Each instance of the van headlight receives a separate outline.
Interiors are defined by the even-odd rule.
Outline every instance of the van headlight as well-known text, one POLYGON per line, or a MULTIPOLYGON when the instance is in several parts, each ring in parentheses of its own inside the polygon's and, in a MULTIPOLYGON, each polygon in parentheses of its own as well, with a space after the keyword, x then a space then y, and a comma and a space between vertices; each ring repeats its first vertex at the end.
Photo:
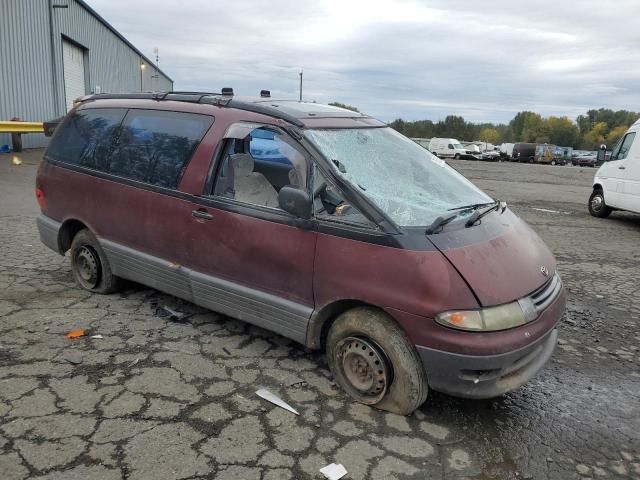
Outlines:
POLYGON ((438 314, 435 318, 436 322, 442 325, 462 330, 473 331, 495 331, 507 329, 523 325, 528 322, 534 320, 537 316, 532 300, 528 297, 515 302, 499 306, 476 310, 458 311, 451 311, 438 314))

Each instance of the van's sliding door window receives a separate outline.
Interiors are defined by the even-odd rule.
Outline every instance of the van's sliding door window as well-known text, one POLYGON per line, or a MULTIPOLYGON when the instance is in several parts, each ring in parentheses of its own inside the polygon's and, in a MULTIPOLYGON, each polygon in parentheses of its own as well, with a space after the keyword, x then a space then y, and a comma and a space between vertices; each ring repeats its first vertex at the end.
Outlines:
POLYGON ((124 118, 116 147, 111 157, 108 172, 114 175, 163 187, 175 189, 194 150, 213 122, 213 117, 204 115, 168 111, 131 109, 124 118))

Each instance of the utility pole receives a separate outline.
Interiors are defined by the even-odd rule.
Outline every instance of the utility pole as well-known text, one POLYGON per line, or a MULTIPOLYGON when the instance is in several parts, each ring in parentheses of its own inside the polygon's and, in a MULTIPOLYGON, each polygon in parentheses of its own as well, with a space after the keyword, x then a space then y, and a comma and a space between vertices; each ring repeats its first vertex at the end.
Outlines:
POLYGON ((155 74, 151 76, 152 80, 152 90, 157 90, 159 83, 159 51, 157 47, 154 48, 155 60, 155 74), (156 88, 153 88, 154 78, 155 82, 156 88))
POLYGON ((302 89, 303 75, 303 71, 301 70, 299 74, 300 78, 299 95, 299 101, 302 102, 302 89))

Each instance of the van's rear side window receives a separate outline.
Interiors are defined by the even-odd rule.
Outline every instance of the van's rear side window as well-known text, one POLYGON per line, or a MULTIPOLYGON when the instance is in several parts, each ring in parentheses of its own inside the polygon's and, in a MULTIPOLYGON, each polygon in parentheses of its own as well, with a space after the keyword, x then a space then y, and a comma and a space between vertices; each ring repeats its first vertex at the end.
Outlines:
POLYGON ((47 157, 54 161, 80 166, 103 171, 107 166, 113 143, 120 124, 126 113, 127 109, 83 109, 75 113, 61 125, 51 141, 47 151, 47 157))
POLYGON ((130 109, 122 123, 118 139, 109 162, 108 173, 129 179, 169 188, 176 188, 185 167, 195 148, 213 122, 213 116, 167 111, 130 109))

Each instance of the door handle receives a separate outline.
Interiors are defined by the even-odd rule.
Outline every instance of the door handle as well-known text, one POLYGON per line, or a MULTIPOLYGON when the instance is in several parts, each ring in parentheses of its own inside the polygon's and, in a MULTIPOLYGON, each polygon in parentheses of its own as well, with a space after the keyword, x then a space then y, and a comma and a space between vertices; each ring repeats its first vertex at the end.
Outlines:
POLYGON ((624 166, 619 166, 618 169, 624 170, 627 168, 624 166))
POLYGON ((198 209, 192 211, 192 216, 196 218, 207 220, 209 220, 213 219, 213 216, 204 209, 198 209))

